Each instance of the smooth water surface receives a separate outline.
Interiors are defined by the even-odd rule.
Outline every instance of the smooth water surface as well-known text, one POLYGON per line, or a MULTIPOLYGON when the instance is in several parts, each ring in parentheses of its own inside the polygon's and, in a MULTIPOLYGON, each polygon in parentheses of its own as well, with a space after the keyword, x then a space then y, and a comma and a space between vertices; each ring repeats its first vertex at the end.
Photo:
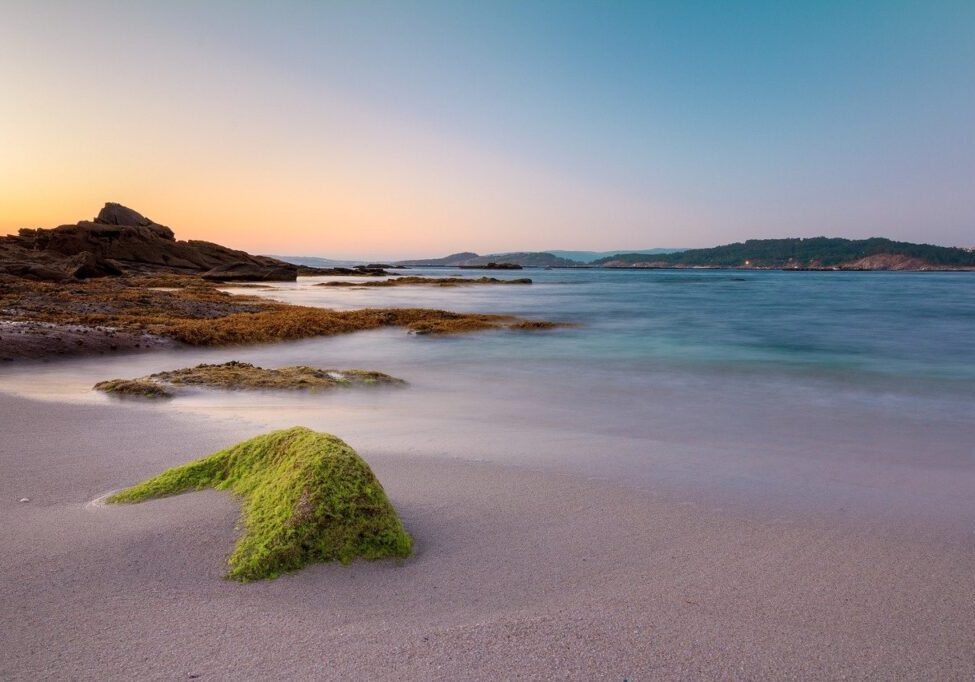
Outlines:
POLYGON ((409 271, 410 275, 532 277, 531 286, 355 288, 316 287, 319 277, 241 291, 298 304, 340 308, 408 306, 505 313, 571 322, 576 327, 548 332, 493 332, 453 337, 417 337, 395 329, 258 347, 176 351, 3 368, 1 389, 43 399, 115 402, 123 419, 125 410, 196 411, 268 428, 301 424, 337 433, 363 452, 467 458, 565 470, 656 490, 704 492, 710 500, 837 513, 924 518, 971 528, 975 514, 975 274, 596 270, 529 270, 501 273, 434 269, 409 271), (96 381, 233 358, 268 366, 360 367, 388 372, 411 382, 407 389, 345 390, 319 396, 205 392, 150 406, 117 401, 89 390, 96 381))

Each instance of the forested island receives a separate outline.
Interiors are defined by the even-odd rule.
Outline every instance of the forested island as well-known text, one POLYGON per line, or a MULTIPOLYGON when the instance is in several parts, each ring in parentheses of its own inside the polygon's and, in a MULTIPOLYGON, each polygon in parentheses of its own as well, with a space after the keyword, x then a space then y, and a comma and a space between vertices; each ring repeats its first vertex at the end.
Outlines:
POLYGON ((756 239, 710 248, 685 250, 680 252, 649 256, 637 253, 625 253, 599 259, 593 265, 605 267, 637 267, 656 268, 691 267, 788 269, 868 270, 940 270, 975 269, 975 250, 895 241, 885 238, 855 239, 816 237, 812 238, 756 239))

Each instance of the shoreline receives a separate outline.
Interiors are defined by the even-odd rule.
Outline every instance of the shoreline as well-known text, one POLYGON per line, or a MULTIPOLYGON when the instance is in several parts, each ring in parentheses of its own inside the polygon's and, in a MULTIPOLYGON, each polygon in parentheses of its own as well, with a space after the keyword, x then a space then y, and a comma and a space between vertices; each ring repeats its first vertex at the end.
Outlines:
POLYGON ((205 282, 198 277, 168 274, 153 276, 122 276, 115 278, 97 278, 65 284, 14 279, 0 280, 0 362, 19 360, 42 360, 110 353, 143 352, 161 348, 241 346, 344 334, 384 327, 397 327, 416 335, 446 335, 499 330, 536 331, 568 327, 568 323, 529 319, 512 315, 485 313, 459 313, 433 308, 361 308, 345 310, 288 304, 265 297, 232 293, 222 290, 233 287, 205 282))
POLYGON ((135 675, 410 679, 444 679, 463 675, 545 677, 556 671, 575 680, 662 677, 957 678, 975 675, 975 549, 970 544, 882 537, 862 529, 805 522, 802 513, 781 524, 602 481, 490 463, 384 454, 362 450, 418 544, 415 556, 403 562, 317 564, 273 581, 238 585, 221 579, 240 507, 227 495, 208 490, 121 508, 84 508, 97 496, 254 434, 258 427, 208 417, 131 410, 121 422, 113 406, 46 404, 0 394, 0 405, 9 422, 4 442, 1 511, 14 522, 3 525, 2 598, 18 625, 0 634, 0 677, 18 680, 53 674, 114 679, 135 675))
POLYGON ((0 363, 18 362, 47 362, 95 355, 144 353, 159 349, 174 349, 181 346, 172 340, 158 335, 128 331, 112 327, 63 324, 35 321, 20 321, 0 320, 0 363))
MULTIPOLYGON (((651 266, 606 266, 582 264, 573 266, 560 265, 544 266, 521 266, 525 270, 606 270, 610 271, 621 270, 657 270, 672 271, 699 270, 716 271, 725 270, 741 272, 755 271, 764 272, 844 272, 867 273, 922 273, 975 272, 975 267, 957 267, 953 268, 945 267, 905 268, 901 269, 889 268, 818 267, 781 267, 735 266, 680 265, 666 266, 655 265, 651 266)), ((410 266, 414 269, 467 269, 468 266, 442 265, 425 265, 421 266, 410 266)))

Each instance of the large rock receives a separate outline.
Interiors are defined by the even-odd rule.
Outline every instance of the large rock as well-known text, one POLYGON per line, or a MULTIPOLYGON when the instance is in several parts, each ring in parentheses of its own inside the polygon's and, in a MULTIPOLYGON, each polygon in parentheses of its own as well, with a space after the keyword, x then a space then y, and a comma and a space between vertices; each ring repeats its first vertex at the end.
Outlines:
POLYGON ((294 280, 297 276, 297 267, 266 256, 256 256, 206 241, 177 241, 171 228, 156 223, 136 211, 116 203, 107 203, 93 221, 84 221, 51 229, 22 229, 17 236, 0 237, 0 272, 37 279, 57 280, 60 272, 68 279, 116 275, 126 272, 143 273, 157 273, 161 272, 195 274, 212 273, 212 278, 222 281, 259 280, 294 280))
POLYGON ((15 261, 11 262, 0 263, 0 275, 38 281, 60 282, 70 280, 71 276, 66 273, 63 269, 39 263, 34 263, 27 261, 15 261))
POLYGON ((44 251, 33 251, 22 248, 15 243, 0 240, 0 274, 40 281, 61 281, 120 275, 122 271, 114 264, 107 260, 98 258, 92 253, 85 251, 70 256, 44 251))
POLYGON ((122 270, 115 264, 106 259, 97 257, 90 252, 85 251, 66 258, 65 262, 67 274, 77 279, 84 279, 111 276, 117 276, 123 274, 122 270))
POLYGON ((148 227, 164 238, 172 240, 176 237, 172 230, 165 226, 157 224, 134 210, 117 203, 108 202, 104 206, 95 219, 95 223, 110 225, 125 226, 148 227))
POLYGON ((96 217, 94 222, 105 224, 114 225, 145 226, 152 224, 152 221, 142 215, 134 210, 117 203, 107 202, 96 217))
POLYGON ((108 503, 133 503, 208 487, 235 492, 242 499, 242 532, 228 560, 228 578, 244 581, 272 578, 314 562, 338 561, 345 564, 357 559, 405 558, 411 554, 413 541, 370 467, 351 447, 333 435, 298 427, 264 434, 173 469, 109 497, 108 503))

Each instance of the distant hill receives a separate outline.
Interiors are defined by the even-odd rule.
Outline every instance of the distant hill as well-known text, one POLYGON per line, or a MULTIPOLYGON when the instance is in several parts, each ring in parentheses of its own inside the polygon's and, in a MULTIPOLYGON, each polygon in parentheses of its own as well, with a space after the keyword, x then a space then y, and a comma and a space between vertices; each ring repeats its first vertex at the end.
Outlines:
POLYGON ((491 262, 515 263, 524 267, 571 267, 581 265, 576 261, 559 257, 547 252, 510 252, 485 255, 471 260, 467 265, 481 265, 491 262))
POLYGON ((559 257, 547 252, 516 252, 481 255, 470 252, 463 252, 439 258, 399 261, 395 264, 413 267, 448 267, 485 265, 492 262, 497 263, 512 263, 527 267, 572 267, 582 265, 582 263, 564 258, 559 257))
POLYGON ((438 258, 419 259, 411 260, 398 261, 394 264, 412 267, 421 267, 454 266, 462 264, 467 264, 469 260, 479 258, 478 254, 471 252, 461 252, 438 258))
POLYGON ((597 252, 590 251, 549 250, 545 252, 558 257, 578 262, 587 264, 597 260, 622 253, 631 254, 640 254, 651 255, 673 253, 685 250, 680 248, 657 248, 651 249, 620 251, 622 250, 597 252))
POLYGON ((960 248, 901 242, 880 238, 857 240, 838 238, 804 238, 753 240, 704 249, 694 249, 650 257, 641 253, 625 253, 598 259, 592 264, 608 267, 713 267, 799 269, 896 270, 975 269, 975 252, 960 248))
POLYGON ((270 256, 279 260, 296 265, 318 268, 353 267, 357 265, 367 264, 367 261, 361 260, 337 260, 318 257, 294 256, 270 256))

